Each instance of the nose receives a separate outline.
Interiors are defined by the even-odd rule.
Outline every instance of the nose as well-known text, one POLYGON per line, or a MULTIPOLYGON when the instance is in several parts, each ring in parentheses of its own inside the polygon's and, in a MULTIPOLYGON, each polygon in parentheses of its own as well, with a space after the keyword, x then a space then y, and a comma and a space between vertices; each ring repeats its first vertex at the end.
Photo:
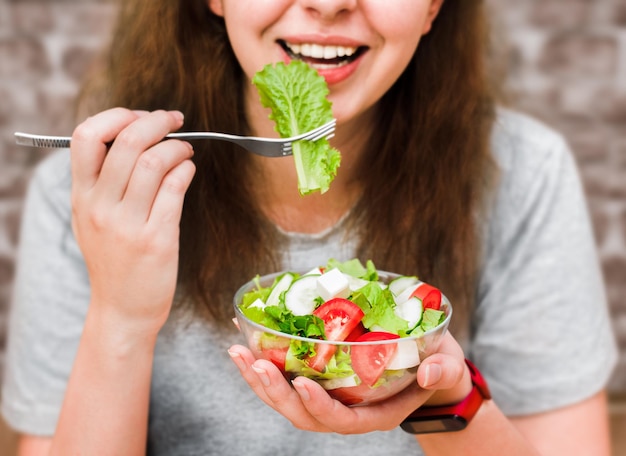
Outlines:
POLYGON ((358 0, 300 0, 301 5, 312 14, 320 19, 327 20, 335 19, 336 17, 351 11, 357 7, 358 0))

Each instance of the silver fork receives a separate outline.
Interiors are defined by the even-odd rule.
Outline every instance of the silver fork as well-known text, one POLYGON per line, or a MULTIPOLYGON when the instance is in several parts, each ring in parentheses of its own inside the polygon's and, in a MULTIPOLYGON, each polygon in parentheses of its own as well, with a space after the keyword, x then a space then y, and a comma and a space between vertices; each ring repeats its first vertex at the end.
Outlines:
MULTIPOLYGON (((299 140, 316 141, 323 138, 330 139, 335 135, 336 118, 319 127, 302 134, 285 138, 269 138, 250 136, 242 136, 212 132, 190 132, 170 133, 164 138, 190 139, 210 139, 228 141, 239 145, 253 153, 267 157, 279 157, 292 155, 292 143, 299 140)), ((15 132, 16 144, 21 145, 42 148, 69 148, 71 143, 71 137, 38 135, 19 132, 15 132)))

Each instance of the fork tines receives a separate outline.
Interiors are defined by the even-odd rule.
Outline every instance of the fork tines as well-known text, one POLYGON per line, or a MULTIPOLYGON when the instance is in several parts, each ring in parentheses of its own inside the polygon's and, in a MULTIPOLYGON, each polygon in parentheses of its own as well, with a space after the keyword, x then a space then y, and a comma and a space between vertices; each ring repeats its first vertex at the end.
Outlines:
MULTIPOLYGON (((336 124, 336 119, 333 120, 316 129, 311 131, 308 135, 299 140, 305 140, 313 142, 323 138, 328 139, 333 138, 336 124)), ((292 147, 293 142, 288 142, 283 145, 283 151, 286 153, 291 153, 292 147)))

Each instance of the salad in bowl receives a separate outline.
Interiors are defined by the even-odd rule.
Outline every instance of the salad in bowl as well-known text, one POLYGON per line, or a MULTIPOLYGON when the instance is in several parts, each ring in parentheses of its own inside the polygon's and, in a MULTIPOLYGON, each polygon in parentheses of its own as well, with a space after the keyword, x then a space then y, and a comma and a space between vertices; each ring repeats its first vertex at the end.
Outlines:
POLYGON ((334 398, 347 405, 365 405, 390 397, 414 382, 419 362, 437 350, 441 339, 448 327, 452 313, 452 306, 446 297, 436 288, 419 280, 416 276, 406 276, 378 270, 370 260, 364 266, 357 258, 343 263, 332 259, 326 265, 303 272, 286 271, 255 278, 241 287, 235 295, 234 304, 237 323, 255 357, 273 362, 289 380, 299 376, 305 376, 318 382, 334 398))

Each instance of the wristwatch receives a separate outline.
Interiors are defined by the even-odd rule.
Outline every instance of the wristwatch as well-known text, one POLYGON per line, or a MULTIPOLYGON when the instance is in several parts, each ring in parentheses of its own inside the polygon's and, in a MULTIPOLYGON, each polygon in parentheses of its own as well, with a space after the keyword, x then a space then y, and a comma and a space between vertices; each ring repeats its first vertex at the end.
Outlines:
POLYGON ((405 431, 414 434, 420 434, 442 432, 458 431, 466 428, 485 400, 491 399, 491 395, 486 382, 479 371, 467 358, 465 361, 469 369, 473 388, 467 397, 459 403, 453 405, 445 406, 421 407, 416 410, 401 423, 401 428, 405 431))

